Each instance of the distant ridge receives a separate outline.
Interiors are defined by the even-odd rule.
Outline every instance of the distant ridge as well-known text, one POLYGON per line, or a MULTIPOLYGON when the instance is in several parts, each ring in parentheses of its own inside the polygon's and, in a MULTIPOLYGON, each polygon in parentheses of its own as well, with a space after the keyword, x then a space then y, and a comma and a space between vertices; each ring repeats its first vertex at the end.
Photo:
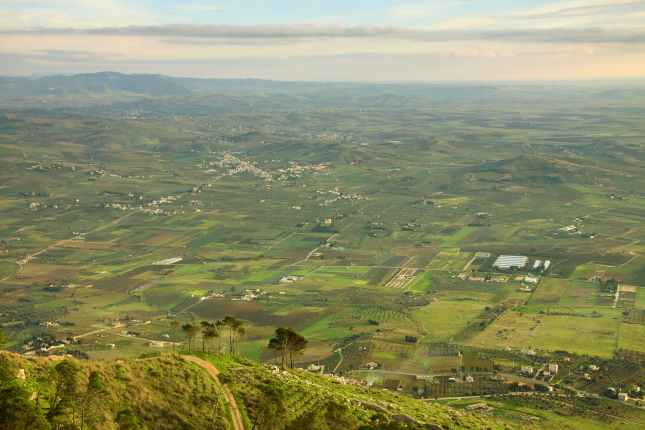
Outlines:
POLYGON ((125 74, 113 72, 86 73, 85 74, 48 76, 36 78, 0 78, 0 90, 7 95, 18 97, 84 94, 88 95, 95 94, 100 95, 114 93, 127 93, 151 96, 172 96, 189 95, 191 91, 177 82, 174 78, 152 74, 125 74))

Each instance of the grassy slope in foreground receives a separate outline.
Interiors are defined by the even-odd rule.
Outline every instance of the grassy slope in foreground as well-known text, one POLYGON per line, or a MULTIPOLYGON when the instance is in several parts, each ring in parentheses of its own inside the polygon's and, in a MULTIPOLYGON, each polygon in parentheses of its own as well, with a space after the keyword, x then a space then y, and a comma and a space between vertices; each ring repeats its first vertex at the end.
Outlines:
POLYGON ((409 424, 410 429, 499 429, 511 427, 485 417, 477 416, 437 404, 422 401, 381 389, 369 389, 365 387, 340 383, 338 379, 320 376, 301 370, 281 371, 243 361, 232 361, 226 358, 204 356, 216 365, 221 371, 220 380, 231 388, 245 414, 246 428, 265 429, 354 429, 358 428, 371 429, 390 428, 379 424, 372 424, 377 420, 409 424))
MULTIPOLYGON (((225 358, 204 356, 221 370, 220 380, 230 388, 236 398, 247 429, 348 429, 365 429, 390 428, 370 425, 377 416, 383 422, 392 420, 401 423, 411 423, 410 427, 403 425, 392 428, 456 429, 509 428, 486 417, 480 417, 444 406, 428 403, 380 390, 376 391, 360 387, 339 384, 328 378, 314 375, 301 371, 273 372, 268 368, 250 362, 225 358)), ((104 384, 104 392, 94 411, 96 424, 89 428, 104 429, 118 429, 115 416, 124 409, 130 409, 148 429, 231 429, 230 416, 222 390, 203 369, 178 357, 169 355, 141 360, 95 361, 82 361, 72 360, 79 370, 77 377, 80 393, 85 389, 90 371, 98 371, 104 384)), ((52 394, 54 368, 60 360, 40 358, 26 358, 13 354, 1 353, 1 359, 8 359, 11 374, 18 375, 21 369, 25 370, 26 379, 16 381, 45 409, 52 394)))

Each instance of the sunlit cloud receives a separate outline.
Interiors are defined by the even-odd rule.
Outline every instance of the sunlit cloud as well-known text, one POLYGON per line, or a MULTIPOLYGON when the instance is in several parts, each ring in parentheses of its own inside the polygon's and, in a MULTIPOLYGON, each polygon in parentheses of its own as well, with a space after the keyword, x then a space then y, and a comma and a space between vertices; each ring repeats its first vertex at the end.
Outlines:
MULTIPOLYGON (((225 21, 231 17, 228 1, 164 2, 164 7, 153 10, 126 0, 35 0, 27 3, 7 0, 0 7, 0 56, 12 60, 0 62, 0 73, 41 73, 50 70, 73 72, 79 68, 137 70, 210 76, 223 74, 221 62, 230 61, 250 67, 241 75, 285 79, 305 79, 294 70, 310 70, 312 64, 329 64, 314 74, 327 73, 327 79, 339 79, 350 73, 337 69, 339 58, 347 69, 354 63, 354 80, 378 78, 368 69, 380 61, 389 76, 399 72, 401 79, 438 78, 449 75, 447 65, 463 69, 453 71, 452 76, 470 75, 472 79, 493 79, 504 76, 535 78, 540 75, 550 79, 556 70, 564 77, 605 77, 645 76, 645 0, 591 0, 543 1, 531 7, 509 9, 477 8, 478 13, 469 13, 471 5, 482 5, 477 1, 396 1, 382 11, 382 20, 360 25, 343 25, 340 10, 329 10, 333 20, 312 22, 309 16, 282 24, 233 25, 189 19, 195 16, 225 21), (413 78, 409 70, 421 70, 432 62, 433 67, 413 78), (293 65, 290 73, 286 63, 293 65), (181 24, 176 20, 192 22, 181 24)), ((275 0, 282 3, 292 0, 275 0)))
POLYGON ((409 29, 397 27, 357 27, 306 25, 272 26, 205 26, 183 25, 166 25, 164 26, 145 26, 111 27, 85 29, 81 28, 44 28, 25 30, 0 30, 0 33, 11 35, 27 35, 43 37, 59 35, 122 36, 186 39, 185 43, 190 44, 191 40, 208 39, 223 39, 228 41, 263 40, 268 42, 290 40, 333 39, 388 39, 411 40, 425 42, 438 42, 488 40, 514 42, 565 43, 616 43, 620 44, 645 43, 645 30, 607 30, 600 28, 512 29, 498 30, 445 28, 436 30, 409 29))

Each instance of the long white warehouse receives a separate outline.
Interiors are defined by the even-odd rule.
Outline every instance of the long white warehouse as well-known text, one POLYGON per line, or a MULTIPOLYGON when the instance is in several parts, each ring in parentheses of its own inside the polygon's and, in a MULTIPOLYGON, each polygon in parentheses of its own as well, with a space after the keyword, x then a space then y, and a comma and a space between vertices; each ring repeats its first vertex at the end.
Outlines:
POLYGON ((524 268, 528 264, 529 258, 525 256, 500 255, 496 260, 493 265, 493 267, 504 270, 507 270, 515 268, 519 269, 524 268))

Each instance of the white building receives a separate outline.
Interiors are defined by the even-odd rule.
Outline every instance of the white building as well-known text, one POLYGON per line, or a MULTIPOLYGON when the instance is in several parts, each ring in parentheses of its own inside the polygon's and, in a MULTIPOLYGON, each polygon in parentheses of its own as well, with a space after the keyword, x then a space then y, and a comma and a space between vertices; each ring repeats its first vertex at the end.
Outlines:
POLYGON ((493 267, 504 270, 507 270, 515 268, 518 269, 524 268, 528 263, 529 258, 525 256, 519 256, 501 255, 494 261, 493 267))

